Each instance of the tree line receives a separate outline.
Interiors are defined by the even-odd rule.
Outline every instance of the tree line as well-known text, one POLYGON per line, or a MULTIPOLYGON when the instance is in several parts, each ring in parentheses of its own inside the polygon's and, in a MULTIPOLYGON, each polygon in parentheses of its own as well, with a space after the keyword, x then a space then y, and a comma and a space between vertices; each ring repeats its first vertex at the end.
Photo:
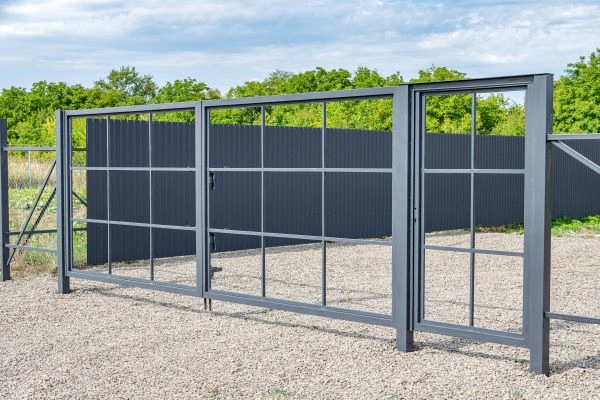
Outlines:
MULTIPOLYGON (((97 81, 90 88, 79 84, 70 85, 66 83, 41 81, 32 84, 31 88, 13 87, 3 89, 0 95, 0 118, 8 119, 10 144, 54 145, 54 111, 58 109, 74 109, 175 102, 205 99, 229 98, 389 86, 403 83, 467 79, 466 73, 444 67, 434 66, 419 71, 418 76, 406 81, 399 73, 383 76, 377 70, 361 67, 352 72, 344 69, 326 69, 318 67, 312 70, 297 73, 275 71, 262 81, 251 81, 231 88, 224 94, 203 82, 190 78, 168 82, 161 86, 157 85, 152 76, 140 74, 135 67, 125 66, 113 70, 104 78, 97 81)), ((554 102, 554 132, 562 133, 600 132, 600 48, 567 66, 564 73, 555 81, 554 102)), ((482 134, 524 135, 524 103, 512 95, 500 93, 476 97, 476 130, 482 134)), ((329 103, 326 110, 327 126, 331 128, 390 130, 392 123, 392 107, 390 98, 365 101, 350 101, 329 103)), ((471 107, 472 99, 470 95, 433 96, 427 100, 427 131, 434 132, 465 133, 471 131, 471 107)), ((274 125, 320 127, 322 122, 321 104, 302 104, 270 107, 266 109, 266 123, 274 125)), ((260 110, 256 108, 216 110, 211 115, 211 123, 246 124, 260 124, 260 110)), ((157 115, 156 119, 191 122, 194 117, 192 113, 175 113, 166 115, 157 115)), ((85 141, 84 135, 77 135, 76 141, 85 141)))

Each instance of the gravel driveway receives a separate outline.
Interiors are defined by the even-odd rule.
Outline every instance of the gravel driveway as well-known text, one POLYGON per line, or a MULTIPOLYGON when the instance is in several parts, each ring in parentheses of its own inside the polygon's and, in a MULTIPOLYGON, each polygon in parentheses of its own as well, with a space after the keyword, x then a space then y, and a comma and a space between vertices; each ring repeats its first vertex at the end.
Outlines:
MULTIPOLYGON (((527 350, 421 333, 416 333, 417 351, 407 354, 396 352, 392 329, 218 302, 210 313, 203 310, 202 299, 78 280, 72 282, 73 293, 61 296, 55 292, 56 280, 51 276, 33 276, 0 284, 0 398, 318 398, 509 398, 600 398, 600 326, 553 321, 551 340, 552 373, 549 377, 530 375, 527 350)), ((328 265, 331 304, 386 313, 390 310, 389 271, 390 247, 383 246, 331 245, 328 265)), ((563 237, 553 238, 553 310, 600 316, 600 238, 563 237)), ((488 256, 477 259, 476 312, 477 325, 516 331, 520 329, 522 287, 519 260, 488 256)), ((317 303, 320 293, 319 247, 309 244, 271 250, 267 253, 268 295, 317 303)), ((468 274, 462 254, 431 252, 428 256, 427 311, 429 318, 465 323, 468 274)), ((252 293, 257 290, 257 252, 249 251, 215 255, 213 264, 224 269, 216 273, 212 286, 252 293)), ((193 278, 193 259, 180 258, 157 262, 161 279, 183 283, 193 278)), ((517 248, 522 235, 485 233, 480 243, 517 248)), ((124 275, 142 276, 147 266, 143 263, 116 265, 124 275)), ((443 235, 427 239, 446 246, 462 237, 443 235)))

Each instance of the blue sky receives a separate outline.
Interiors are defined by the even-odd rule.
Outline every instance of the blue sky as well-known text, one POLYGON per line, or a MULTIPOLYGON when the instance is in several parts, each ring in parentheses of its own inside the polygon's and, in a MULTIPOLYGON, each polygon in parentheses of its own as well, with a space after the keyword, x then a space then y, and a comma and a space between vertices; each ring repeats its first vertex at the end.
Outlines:
POLYGON ((419 70, 435 64, 461 70, 474 77, 540 72, 562 73, 567 63, 600 47, 600 1, 480 1, 476 2, 303 0, 299 1, 255 0, 196 1, 136 0, 54 0, 24 1, 0 0, 0 89, 12 85, 28 87, 37 80, 79 82, 89 85, 120 65, 134 65, 141 73, 153 75, 158 83, 190 76, 222 90, 249 80, 261 80, 274 70, 302 71, 316 67, 354 69, 362 65, 376 69, 386 75, 399 71, 406 78, 414 77, 419 70))

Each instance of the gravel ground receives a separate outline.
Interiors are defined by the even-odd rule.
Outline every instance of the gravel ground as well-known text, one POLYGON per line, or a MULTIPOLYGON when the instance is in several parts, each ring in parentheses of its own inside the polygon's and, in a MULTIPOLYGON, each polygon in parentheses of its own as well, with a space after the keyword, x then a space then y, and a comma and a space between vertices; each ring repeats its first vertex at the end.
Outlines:
MULTIPOLYGON (((396 352, 392 329, 218 302, 213 302, 213 312, 203 311, 202 299, 78 280, 72 282, 73 293, 61 296, 55 292, 55 278, 47 276, 33 276, 0 284, 0 398, 361 398, 562 398, 600 398, 600 326, 553 321, 551 340, 552 373, 549 377, 530 375, 527 350, 422 333, 416 333, 417 351, 406 354, 396 352)), ((385 246, 328 245, 328 301, 335 306, 390 313, 390 248, 385 246)), ((553 239, 553 310, 600 316, 598 305, 600 286, 600 237, 562 237, 553 239)), ((518 331, 522 292, 520 258, 477 256, 475 323, 480 326, 518 331)), ((320 301, 320 246, 307 245, 267 249, 267 294, 274 297, 313 302, 320 301)), ((432 251, 427 254, 426 316, 431 319, 464 323, 467 317, 468 255, 432 251)), ((251 293, 259 292, 260 259, 255 251, 213 255, 213 265, 224 269, 214 274, 213 287, 251 293)), ((193 282, 193 259, 181 258, 157 261, 157 279, 182 283, 193 282)), ((488 233, 479 235, 478 243, 493 248, 519 248, 522 235, 488 233)), ((132 276, 146 276, 146 263, 114 265, 117 273, 132 276)), ((427 242, 448 246, 465 240, 461 235, 430 236, 427 242)))

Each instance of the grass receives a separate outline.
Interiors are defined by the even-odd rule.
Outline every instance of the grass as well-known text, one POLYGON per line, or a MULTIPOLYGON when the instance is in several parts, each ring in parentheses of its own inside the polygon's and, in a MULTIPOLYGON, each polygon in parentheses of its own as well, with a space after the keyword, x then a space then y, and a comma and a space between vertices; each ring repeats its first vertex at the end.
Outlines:
MULTIPOLYGON (((551 227, 552 236, 557 236, 580 235, 584 236, 591 235, 600 235, 600 214, 579 218, 561 217, 552 221, 552 229, 551 227)), ((475 226, 475 232, 480 233, 509 233, 524 234, 524 228, 523 224, 510 224, 490 227, 475 226)), ((437 232, 435 234, 465 234, 469 233, 469 229, 457 229, 437 232)))
POLYGON ((600 215, 594 215, 578 219, 566 217, 559 218, 553 221, 552 226, 552 235, 561 236, 579 234, 589 234, 596 235, 600 234, 600 215))
MULTIPOLYGON (((9 166, 9 231, 16 231, 20 230, 33 206, 41 185, 47 173, 50 162, 32 160, 31 170, 26 160, 12 160, 9 166), (33 186, 29 187, 29 176, 30 170, 33 174, 31 181, 33 186)), ((17 251, 11 263, 11 276, 16 279, 27 275, 38 274, 55 273, 56 267, 54 254, 32 251, 17 251)), ((79 232, 74 235, 74 250, 75 262, 79 264, 87 262, 86 245, 87 240, 85 232, 79 232)), ((35 247, 56 249, 56 234, 38 234, 31 236, 27 245, 35 247)), ((35 229, 56 229, 56 198, 50 202, 45 214, 35 229)), ((32 216, 31 221, 27 229, 31 229, 43 206, 50 197, 55 185, 54 173, 41 196, 37 207, 32 216)), ((74 176, 73 184, 76 192, 83 198, 87 199, 85 176, 84 174, 74 176)), ((74 215, 85 216, 87 212, 86 208, 77 201, 73 202, 74 215)), ((10 236, 11 244, 16 242, 18 236, 10 236)), ((20 244, 24 244, 25 236, 20 244)))

